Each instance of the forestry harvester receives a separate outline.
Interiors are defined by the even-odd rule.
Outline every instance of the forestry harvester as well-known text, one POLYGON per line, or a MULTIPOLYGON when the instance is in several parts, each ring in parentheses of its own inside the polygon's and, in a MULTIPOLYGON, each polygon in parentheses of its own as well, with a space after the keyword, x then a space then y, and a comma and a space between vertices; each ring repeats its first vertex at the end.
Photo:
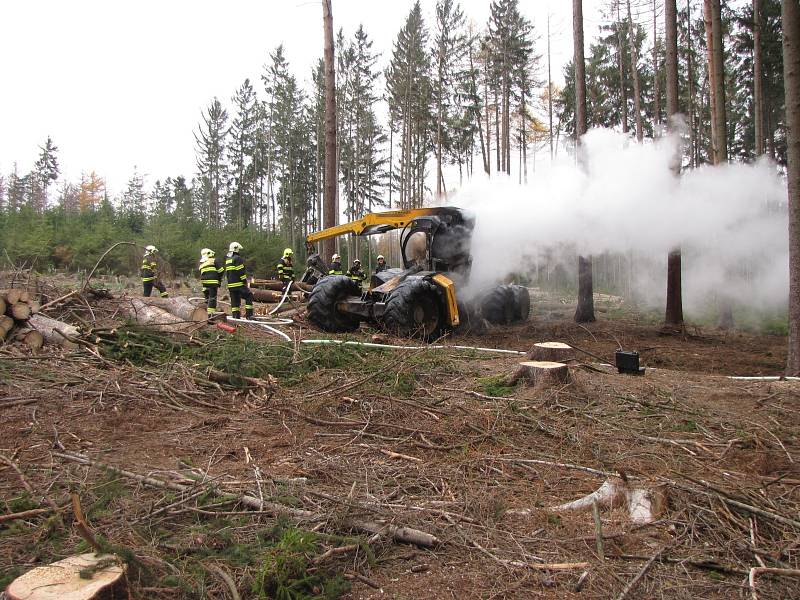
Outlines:
POLYGON ((527 288, 517 285, 497 285, 468 300, 458 296, 468 283, 472 261, 470 250, 474 219, 467 211, 454 207, 438 207, 370 213, 357 220, 307 235, 308 267, 302 281, 314 285, 308 304, 308 318, 322 330, 330 332, 348 332, 357 330, 361 321, 372 322, 393 333, 432 341, 445 331, 472 326, 486 321, 497 324, 505 324, 527 320, 530 310, 530 298, 527 288), (364 292, 358 283, 343 275, 326 275, 328 270, 324 260, 313 249, 316 242, 346 234, 361 236, 374 235, 400 229, 400 245, 403 267, 387 269, 371 275, 368 289, 364 292))

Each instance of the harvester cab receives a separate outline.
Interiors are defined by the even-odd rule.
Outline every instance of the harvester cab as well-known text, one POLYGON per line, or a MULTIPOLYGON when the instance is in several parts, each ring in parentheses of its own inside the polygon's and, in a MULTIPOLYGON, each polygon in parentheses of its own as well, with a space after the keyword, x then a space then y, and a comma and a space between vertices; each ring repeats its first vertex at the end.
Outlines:
MULTIPOLYGON (((367 214, 361 219, 308 235, 306 243, 309 253, 304 281, 314 285, 308 304, 309 319, 322 330, 332 332, 347 332, 357 330, 361 321, 372 322, 389 331, 401 335, 421 338, 430 341, 476 315, 475 307, 458 299, 456 290, 464 287, 468 281, 472 260, 470 251, 474 219, 470 213, 455 207, 437 207, 367 214), (369 289, 363 292, 360 285, 345 276, 326 276, 327 266, 313 247, 316 242, 346 234, 362 236, 373 235, 399 229, 403 267, 384 270, 371 276, 369 289)), ((516 306, 500 311, 504 316, 520 313, 516 306)), ((502 301, 513 304, 514 300, 503 295, 502 301)), ((529 301, 523 317, 528 317, 529 301)))

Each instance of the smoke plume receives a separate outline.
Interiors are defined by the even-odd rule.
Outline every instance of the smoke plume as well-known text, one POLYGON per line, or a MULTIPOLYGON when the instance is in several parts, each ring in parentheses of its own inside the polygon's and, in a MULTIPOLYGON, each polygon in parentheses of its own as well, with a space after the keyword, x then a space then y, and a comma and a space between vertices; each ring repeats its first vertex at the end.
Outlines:
POLYGON ((653 143, 639 144, 613 131, 598 129, 586 134, 581 150, 582 166, 562 160, 530 174, 528 185, 520 185, 506 178, 476 181, 459 190, 447 203, 472 210, 476 214, 471 289, 488 285, 511 274, 532 274, 542 266, 559 262, 573 269, 577 253, 596 256, 606 253, 633 258, 632 291, 640 302, 664 306, 667 252, 676 247, 682 248, 684 305, 688 312, 701 310, 713 299, 728 298, 740 305, 771 309, 784 307, 788 297, 788 240, 785 184, 773 163, 765 160, 756 163, 700 167, 675 178, 670 169, 680 139, 668 136, 653 143))

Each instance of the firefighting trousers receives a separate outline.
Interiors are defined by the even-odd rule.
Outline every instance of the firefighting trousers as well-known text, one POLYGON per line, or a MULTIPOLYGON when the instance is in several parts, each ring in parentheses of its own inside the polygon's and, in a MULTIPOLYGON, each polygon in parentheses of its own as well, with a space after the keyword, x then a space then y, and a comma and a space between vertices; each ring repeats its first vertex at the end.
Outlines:
POLYGON ((207 306, 207 311, 209 315, 216 312, 217 302, 217 298, 218 286, 209 286, 207 287, 203 287, 203 294, 205 298, 207 306))
POLYGON ((154 287, 160 292, 160 297, 167 297, 168 295, 167 291, 164 285, 160 280, 157 279, 153 281, 143 281, 143 297, 150 297, 154 287))
POLYGON ((242 300, 244 300, 246 313, 245 314, 246 318, 251 318, 253 315, 253 295, 248 286, 242 286, 240 287, 228 288, 229 290, 232 316, 235 318, 239 318, 241 313, 240 306, 242 300))

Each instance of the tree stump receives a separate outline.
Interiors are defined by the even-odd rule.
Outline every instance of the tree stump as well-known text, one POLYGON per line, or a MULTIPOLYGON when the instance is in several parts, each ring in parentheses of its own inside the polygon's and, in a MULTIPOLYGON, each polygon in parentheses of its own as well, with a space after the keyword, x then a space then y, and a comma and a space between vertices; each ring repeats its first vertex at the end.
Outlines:
POLYGON ((529 360, 537 361, 559 362, 563 363, 574 358, 575 353, 573 348, 567 344, 560 342, 541 342, 535 344, 529 351, 526 356, 529 360))
POLYGON ((129 596, 125 565, 114 555, 109 554, 99 555, 88 553, 80 555, 75 555, 49 565, 32 569, 12 582, 5 591, 8 600, 128 600, 129 596))
POLYGON ((524 380, 526 384, 531 386, 550 385, 560 385, 572 383, 572 378, 568 366, 562 363, 549 361, 524 361, 503 381, 507 385, 516 385, 520 380, 524 380))

